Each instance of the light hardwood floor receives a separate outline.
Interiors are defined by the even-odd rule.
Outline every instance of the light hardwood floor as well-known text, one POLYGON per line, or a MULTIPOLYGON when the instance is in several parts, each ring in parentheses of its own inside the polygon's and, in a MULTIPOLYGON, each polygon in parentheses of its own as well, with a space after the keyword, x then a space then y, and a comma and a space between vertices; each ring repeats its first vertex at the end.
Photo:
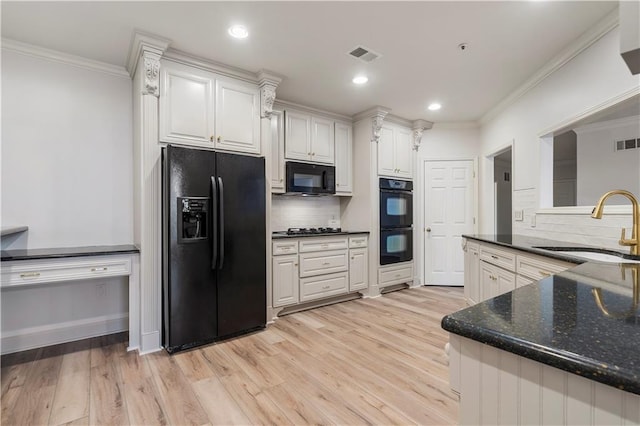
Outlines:
POLYGON ((2 356, 2 425, 81 424, 143 425, 162 424, 276 425, 293 424, 380 424, 388 425, 421 424, 436 425, 457 423, 458 397, 449 389, 447 361, 443 348, 449 337, 439 326, 442 316, 465 307, 461 288, 422 287, 390 293, 373 299, 362 299, 319 308, 282 317, 264 331, 171 356, 164 351, 144 356, 126 352, 126 334, 113 335, 2 356))

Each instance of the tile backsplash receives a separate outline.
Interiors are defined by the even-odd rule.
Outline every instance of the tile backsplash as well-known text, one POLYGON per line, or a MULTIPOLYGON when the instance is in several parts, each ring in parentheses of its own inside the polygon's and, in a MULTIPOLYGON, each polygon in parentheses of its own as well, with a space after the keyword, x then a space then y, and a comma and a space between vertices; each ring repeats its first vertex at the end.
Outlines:
POLYGON ((329 196, 312 197, 292 196, 272 195, 271 225, 273 231, 283 231, 289 228, 304 227, 327 227, 330 220, 340 220, 340 198, 329 196))
POLYGON ((618 250, 629 250, 618 244, 621 228, 627 227, 627 236, 631 235, 632 218, 631 214, 605 214, 601 220, 592 219, 589 213, 577 214, 552 214, 536 212, 537 201, 535 189, 514 191, 513 204, 515 209, 522 209, 524 213, 523 221, 513 221, 513 233, 516 234, 532 236, 554 240, 570 242, 618 250), (532 218, 535 214, 535 227, 532 226, 532 218))

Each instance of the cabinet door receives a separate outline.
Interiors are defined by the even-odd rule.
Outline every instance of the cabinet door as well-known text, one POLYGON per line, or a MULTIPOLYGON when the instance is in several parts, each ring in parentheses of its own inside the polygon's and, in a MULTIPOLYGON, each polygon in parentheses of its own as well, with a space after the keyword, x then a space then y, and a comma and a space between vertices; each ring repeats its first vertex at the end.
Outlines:
POLYGON ((216 103, 215 126, 216 131, 215 148, 258 154, 260 153, 260 123, 259 100, 259 91, 257 87, 219 78, 216 82, 216 103))
POLYGON ((163 63, 161 70, 161 93, 159 101, 159 138, 161 142, 177 143, 213 147, 214 129, 214 104, 213 100, 214 82, 213 74, 202 72, 196 72, 174 65, 163 63))
POLYGON ((502 294, 507 293, 513 291, 516 287, 516 277, 514 273, 497 268, 498 294, 502 294))
POLYGON ((349 291, 351 292, 368 288, 368 249, 365 248, 350 249, 349 270, 349 291))
POLYGON ((352 126, 347 124, 335 122, 335 140, 336 190, 336 194, 351 195, 353 188, 353 155, 352 126))
POLYGON ((378 175, 395 176, 394 141, 394 137, 393 130, 389 127, 382 127, 380 133, 380 138, 378 144, 378 175))
POLYGON ((290 159, 307 160, 311 160, 310 139, 311 116, 288 110, 285 113, 285 158, 290 159))
POLYGON ((410 130, 402 128, 394 128, 395 172, 395 176, 405 178, 413 178, 413 154, 411 138, 412 138, 410 130))
POLYGON ((464 269, 464 288, 465 296, 470 303, 473 304, 480 302, 480 287, 479 264, 479 251, 477 245, 468 241, 467 244, 464 261, 465 262, 464 269))
POLYGON ((496 267, 481 260, 480 265, 480 297, 482 301, 492 298, 498 295, 498 283, 497 278, 496 267))
POLYGON ((334 152, 335 148, 334 139, 334 125, 333 121, 318 117, 311 117, 311 161, 334 164, 334 152))
POLYGON ((269 155, 270 155, 270 173, 271 191, 275 193, 280 193, 284 192, 284 128, 284 115, 282 111, 273 111, 271 118, 271 147, 269 155))
POLYGON ((273 305, 275 307, 284 306, 298 303, 299 299, 298 257, 297 255, 290 255, 286 256, 274 256, 272 261, 273 271, 272 283, 273 305))

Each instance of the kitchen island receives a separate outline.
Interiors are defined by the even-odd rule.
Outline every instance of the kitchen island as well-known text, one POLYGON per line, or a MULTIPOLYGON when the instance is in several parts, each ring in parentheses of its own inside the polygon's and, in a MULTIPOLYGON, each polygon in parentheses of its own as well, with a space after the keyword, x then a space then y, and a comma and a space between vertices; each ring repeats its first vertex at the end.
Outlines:
MULTIPOLYGON (((460 424, 640 424, 640 317, 638 313, 640 263, 606 263, 589 261, 557 274, 490 299, 445 317, 442 322, 443 328, 451 333, 451 387, 460 393, 460 424)), ((505 238, 472 236, 477 240, 542 254, 525 237, 512 236, 510 245, 505 238)))

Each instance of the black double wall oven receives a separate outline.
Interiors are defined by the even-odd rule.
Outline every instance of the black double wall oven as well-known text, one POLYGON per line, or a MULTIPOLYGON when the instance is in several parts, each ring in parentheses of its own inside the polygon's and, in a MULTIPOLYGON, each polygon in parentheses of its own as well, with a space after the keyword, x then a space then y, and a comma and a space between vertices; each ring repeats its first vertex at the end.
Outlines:
POLYGON ((413 182, 395 179, 380 178, 380 265, 386 265, 403 262, 411 261, 413 257, 413 182))

